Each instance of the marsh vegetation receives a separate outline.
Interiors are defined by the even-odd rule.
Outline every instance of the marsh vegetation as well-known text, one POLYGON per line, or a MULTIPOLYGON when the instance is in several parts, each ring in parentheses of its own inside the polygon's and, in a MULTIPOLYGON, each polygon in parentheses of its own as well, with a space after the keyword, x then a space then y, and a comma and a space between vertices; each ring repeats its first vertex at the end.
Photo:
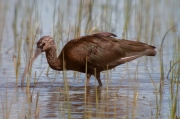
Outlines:
POLYGON ((138 0, 134 1, 128 0, 106 0, 102 1, 88 0, 35 0, 31 1, 17 0, 1 0, 0 9, 0 88, 0 118, 6 119, 17 118, 21 119, 28 118, 61 118, 83 119, 86 118, 100 118, 107 119, 111 118, 148 119, 180 119, 180 108, 179 95, 180 91, 179 87, 180 81, 180 32, 179 28, 180 10, 180 0, 175 0, 171 1, 167 0, 148 0, 144 1, 138 0), (33 53, 36 46, 36 42, 41 36, 49 35, 53 37, 57 46, 57 53, 58 55, 62 48, 70 39, 84 35, 95 33, 101 31, 107 31, 115 33, 120 38, 141 41, 156 46, 157 52, 156 57, 143 57, 128 63, 119 66, 112 70, 106 71, 101 74, 103 86, 99 88, 93 76, 90 81, 91 86, 85 88, 85 83, 86 75, 78 72, 68 71, 57 72, 49 68, 44 53, 39 57, 30 68, 25 80, 25 87, 20 87, 20 83, 23 72, 33 53))

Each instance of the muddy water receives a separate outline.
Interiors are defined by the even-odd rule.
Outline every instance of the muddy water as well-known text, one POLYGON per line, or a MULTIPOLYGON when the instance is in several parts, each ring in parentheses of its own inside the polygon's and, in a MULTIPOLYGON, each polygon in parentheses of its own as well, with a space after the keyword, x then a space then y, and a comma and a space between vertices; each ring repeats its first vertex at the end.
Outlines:
MULTIPOLYGON (((165 79, 162 85, 162 92, 160 93, 155 91, 155 86, 159 91, 161 74, 160 68, 159 51, 161 41, 164 34, 171 25, 163 25, 170 22, 169 18, 174 18, 175 23, 180 16, 180 13, 175 13, 172 11, 179 11, 176 2, 168 3, 162 1, 145 3, 141 6, 138 6, 139 2, 132 3, 134 9, 140 7, 143 9, 146 4, 150 4, 150 13, 155 19, 157 27, 154 34, 153 42, 148 41, 148 43, 155 45, 158 53, 156 57, 144 57, 133 61, 127 64, 121 65, 110 71, 101 73, 101 77, 103 85, 102 87, 98 87, 94 77, 91 77, 90 86, 86 88, 84 87, 85 81, 85 74, 69 71, 65 73, 68 83, 68 88, 64 86, 63 72, 56 72, 50 69, 47 77, 46 73, 48 66, 44 53, 34 62, 33 67, 29 93, 27 92, 26 87, 20 87, 20 83, 21 77, 25 67, 26 61, 24 57, 26 53, 22 47, 21 64, 18 77, 19 83, 15 84, 16 80, 13 53, 17 61, 18 52, 14 45, 18 42, 18 38, 15 40, 14 34, 12 26, 14 17, 15 5, 20 3, 17 1, 12 1, 6 2, 2 1, 7 10, 4 14, 6 20, 3 32, 1 51, 0 78, 0 118, 4 118, 8 116, 13 119, 20 118, 46 118, 48 119, 63 118, 82 119, 87 118, 114 119, 112 118, 125 119, 123 118, 153 119, 157 117, 164 119, 169 118, 170 110, 171 95, 169 91, 169 80, 165 79), (37 85, 34 84, 34 71, 39 77, 37 85), (157 10, 157 14, 153 16, 154 10, 157 10), (27 97, 31 93, 32 98, 27 97), (157 110, 157 105, 159 106, 159 113, 157 110), (154 86, 152 82, 156 83, 154 88, 154 86), (156 2, 157 6, 153 6, 156 2), (163 9, 165 7, 168 9, 163 9)), ((53 8, 61 8, 61 10, 65 9, 70 4, 69 14, 65 15, 63 19, 64 30, 69 31, 69 26, 73 26, 76 18, 79 4, 79 2, 72 1, 69 3, 64 1, 58 2, 41 1, 35 3, 38 14, 40 20, 34 25, 40 24, 41 31, 38 35, 36 40, 44 35, 52 35, 53 19, 56 23, 57 17, 53 18, 53 8)), ((126 2, 113 0, 114 1, 108 3, 109 7, 108 11, 112 14, 112 29, 109 31, 112 31, 120 37, 122 36, 123 29, 125 21, 124 11, 127 6, 126 2)), ((173 58, 173 48, 176 42, 166 40, 163 53, 165 74, 166 75, 169 69, 169 63, 173 58)), ((24 17, 25 10, 27 3, 21 2, 21 7, 19 8, 17 22, 17 30, 20 35, 18 36, 25 39, 26 30, 20 27, 24 17)), ((134 11, 132 9, 132 17, 130 21, 127 35, 128 39, 136 39, 138 33, 135 27, 138 25, 134 19, 136 18, 134 11)), ((102 26, 100 16, 101 12, 100 8, 106 5, 106 2, 97 2, 94 6, 94 19, 97 19, 96 23, 98 27, 102 26)), ((149 18, 149 27, 141 27, 146 31, 151 31, 153 20, 146 16, 144 20, 149 18)), ((152 38, 151 34, 142 35, 141 41, 146 42, 145 38, 150 39, 152 38)), ((171 33, 167 37, 167 39, 173 39, 179 34, 171 33)), ((64 36, 64 42, 59 44, 58 46, 63 45, 67 40, 67 36, 64 36)), ((85 19, 82 23, 82 26, 86 24, 85 19)), ((146 13, 142 11, 142 15, 146 15, 147 9, 146 13)), ((65 10, 61 12, 65 13, 69 11, 65 10)), ((24 41, 21 45, 25 47, 24 41)), ((30 2, 27 4, 31 5, 34 4, 30 2)), ((1 14, 3 17, 3 12, 1 9, 1 14)), ((83 31, 84 27, 82 27, 82 35, 83 31)), ((102 17, 107 17, 107 14, 102 17)), ((178 101, 178 106, 180 106, 178 101)))

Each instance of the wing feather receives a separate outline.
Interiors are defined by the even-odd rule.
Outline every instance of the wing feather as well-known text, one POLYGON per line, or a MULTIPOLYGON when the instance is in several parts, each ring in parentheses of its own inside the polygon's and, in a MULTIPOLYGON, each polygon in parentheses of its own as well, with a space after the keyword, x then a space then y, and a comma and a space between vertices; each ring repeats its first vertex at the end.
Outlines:
POLYGON ((87 59, 88 68, 94 69, 95 68, 99 69, 100 71, 104 70, 107 65, 111 68, 112 68, 120 64, 133 60, 137 58, 145 55, 148 56, 155 56, 156 54, 155 47, 141 42, 125 40, 123 39, 121 40, 114 38, 116 35, 112 33, 106 32, 102 32, 100 33, 94 34, 81 37, 69 41, 64 47, 59 57, 60 58, 62 59, 63 55, 63 50, 65 54, 65 60, 66 60, 70 63, 77 66, 82 66, 82 70, 86 65, 86 61, 87 59))
MULTIPOLYGON (((125 55, 122 51, 119 46, 116 42, 118 42, 118 40, 114 38, 116 35, 112 33, 106 32, 102 32, 100 33, 94 34, 81 37, 70 41, 64 46, 63 50, 66 51, 67 56, 66 59, 70 59, 72 61, 70 62, 75 62, 82 65, 85 65, 86 61, 86 56, 88 65, 94 67, 94 68, 98 68, 103 67, 121 57, 125 55)), ((62 57, 62 52, 59 57, 62 57)))

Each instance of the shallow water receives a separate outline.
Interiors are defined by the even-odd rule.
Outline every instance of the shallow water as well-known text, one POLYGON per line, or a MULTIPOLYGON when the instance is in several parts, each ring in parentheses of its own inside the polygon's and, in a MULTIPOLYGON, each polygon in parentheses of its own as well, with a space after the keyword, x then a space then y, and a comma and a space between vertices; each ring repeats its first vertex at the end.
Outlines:
MULTIPOLYGON (((5 27, 3 29, 1 22, 2 36, 1 40, 2 42, 1 51, 0 74, 0 118, 5 118, 8 114, 10 119, 17 118, 45 118, 49 119, 64 118, 80 119, 89 118, 96 118, 111 119, 115 118, 122 119, 127 118, 132 119, 152 119, 157 118, 166 119, 170 118, 170 107, 171 101, 170 84, 170 80, 165 79, 161 86, 162 92, 156 93, 155 88, 159 90, 161 74, 160 67, 159 51, 161 41, 166 31, 172 26, 171 22, 178 24, 178 18, 180 18, 180 12, 173 12, 179 10, 178 4, 180 4, 178 1, 170 2, 161 0, 158 2, 153 1, 145 2, 140 4, 140 1, 132 2, 132 14, 127 33, 127 39, 136 39, 138 32, 136 28, 139 24, 136 12, 140 11, 144 16, 142 28, 142 35, 139 40, 157 46, 157 57, 143 57, 126 64, 117 67, 110 71, 101 73, 102 87, 98 87, 94 77, 91 77, 90 86, 85 88, 85 74, 71 71, 67 71, 65 74, 68 82, 68 87, 65 87, 63 77, 63 72, 56 72, 51 69, 46 77, 48 65, 44 54, 41 55, 33 64, 30 88, 30 93, 28 93, 26 87, 20 87, 20 80, 25 67, 26 62, 27 45, 23 39, 22 43, 21 54, 21 59, 18 76, 19 81, 16 86, 16 70, 14 66, 13 55, 16 56, 15 60, 17 60, 18 54, 18 48, 17 44, 20 38, 26 39, 27 29, 26 30, 27 24, 23 21, 28 21, 27 17, 31 15, 26 10, 27 7, 35 4, 34 10, 32 14, 32 21, 34 22, 31 27, 40 25, 40 32, 37 36, 36 41, 42 36, 56 34, 52 27, 58 20, 59 10, 64 15, 62 19, 63 32, 62 40, 60 40, 58 52, 67 41, 74 37, 71 33, 68 39, 67 36, 67 32, 69 31, 69 27, 73 27, 78 13, 79 2, 69 1, 69 3, 63 0, 50 2, 49 0, 31 2, 15 1, 10 0, 9 2, 2 1, 4 7, 1 6, 0 14, 8 21, 4 22, 5 27), (15 5, 17 4, 21 4, 18 9, 17 28, 18 38, 15 38, 12 26, 14 17, 15 5), (151 32, 153 17, 155 21, 155 29, 153 38, 151 37, 151 32), (39 77, 37 85, 34 84, 34 80, 35 70, 38 78, 39 77), (157 104, 160 108, 160 113, 157 112, 157 104), (53 17, 54 8, 56 10, 54 20, 53 17), (150 15, 150 17, 146 16, 147 11, 150 15), (7 7, 7 11, 1 11, 5 8, 7 7), (33 97, 27 97, 31 93, 33 97), (145 40, 150 38, 154 40, 145 40), (151 83, 154 82, 156 87, 151 83), (65 8, 69 5, 69 9, 65 8), (146 9, 146 6, 151 7, 146 9), (150 25, 145 26, 147 23, 150 25), (136 9, 140 7, 142 9, 136 9)), ((100 30, 113 32, 121 38, 125 22, 125 7, 127 7, 127 2, 123 1, 114 0, 110 2, 96 1, 94 4, 92 15, 95 20, 94 26, 101 27, 100 30), (110 28, 103 28, 106 26, 104 22, 110 22, 111 21, 110 28), (108 11, 102 13, 103 8, 108 11), (112 20, 108 21, 109 15, 112 20), (106 18, 103 22, 101 17, 106 18)), ((163 51, 165 77, 168 73, 170 62, 174 56, 174 49, 176 42, 168 40, 166 39, 176 39, 178 35, 178 31, 169 33, 166 38, 164 45, 164 53, 163 51)), ((81 34, 85 34, 84 29, 86 24, 87 18, 82 19, 81 34)), ((180 104, 178 99, 177 107, 178 105, 177 114, 180 114, 179 108, 180 104)), ((88 6, 88 2, 83 4, 88 6)), ((86 14, 87 10, 82 13, 86 14)))
MULTIPOLYGON (((28 116, 30 112, 33 119, 38 117, 33 117, 36 106, 37 92, 39 92, 38 110, 39 113, 38 118, 68 118, 68 112, 70 112, 70 118, 84 119, 85 117, 98 118, 149 118, 155 118, 156 114, 156 97, 155 90, 148 73, 140 67, 138 74, 132 73, 137 69, 129 68, 131 73, 130 76, 125 73, 124 65, 116 68, 116 69, 109 73, 108 84, 108 88, 106 82, 106 74, 101 74, 103 85, 102 87, 95 86, 95 80, 93 76, 91 79, 91 86, 87 87, 85 91, 84 82, 85 78, 84 74, 80 74, 79 78, 74 78, 71 71, 67 72, 68 86, 68 94, 65 93, 66 89, 64 86, 63 78, 61 73, 57 76, 55 82, 53 73, 48 76, 50 77, 45 76, 44 74, 40 76, 38 84, 35 87, 34 82, 30 84, 32 96, 32 101, 29 101, 28 94, 26 91, 26 87, 22 88, 21 87, 15 85, 15 80, 14 82, 10 81, 10 78, 0 85, 1 91, 1 104, 5 106, 5 104, 8 103, 8 110, 10 109, 9 106, 12 105, 10 112, 10 118, 16 117, 23 116, 21 117, 28 116), (135 92, 138 93, 137 97, 137 101, 135 101, 135 92), (13 100, 11 105, 11 99, 13 100)), ((163 93, 161 112, 161 118, 163 119, 167 118, 166 114, 168 114, 170 109, 169 104, 170 95, 169 90, 169 81, 165 80, 164 84, 163 93)), ((152 78, 156 82, 156 86, 158 87, 160 78, 158 72, 156 73, 157 68, 150 70, 152 78)), ((133 66, 133 63, 129 63, 128 66, 133 66)), ((3 110, 7 110, 4 106, 3 110)), ((6 74, 4 77, 8 77, 6 74)))

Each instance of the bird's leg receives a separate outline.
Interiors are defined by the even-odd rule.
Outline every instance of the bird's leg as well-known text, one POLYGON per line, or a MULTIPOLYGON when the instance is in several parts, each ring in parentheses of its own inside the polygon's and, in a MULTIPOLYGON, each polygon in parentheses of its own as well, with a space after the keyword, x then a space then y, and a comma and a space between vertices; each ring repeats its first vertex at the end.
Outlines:
POLYGON ((102 83, 100 77, 100 72, 97 72, 96 74, 96 78, 99 84, 99 86, 102 86, 102 83))
POLYGON ((86 86, 89 86, 89 83, 91 75, 89 74, 87 74, 86 77, 87 77, 86 86))

